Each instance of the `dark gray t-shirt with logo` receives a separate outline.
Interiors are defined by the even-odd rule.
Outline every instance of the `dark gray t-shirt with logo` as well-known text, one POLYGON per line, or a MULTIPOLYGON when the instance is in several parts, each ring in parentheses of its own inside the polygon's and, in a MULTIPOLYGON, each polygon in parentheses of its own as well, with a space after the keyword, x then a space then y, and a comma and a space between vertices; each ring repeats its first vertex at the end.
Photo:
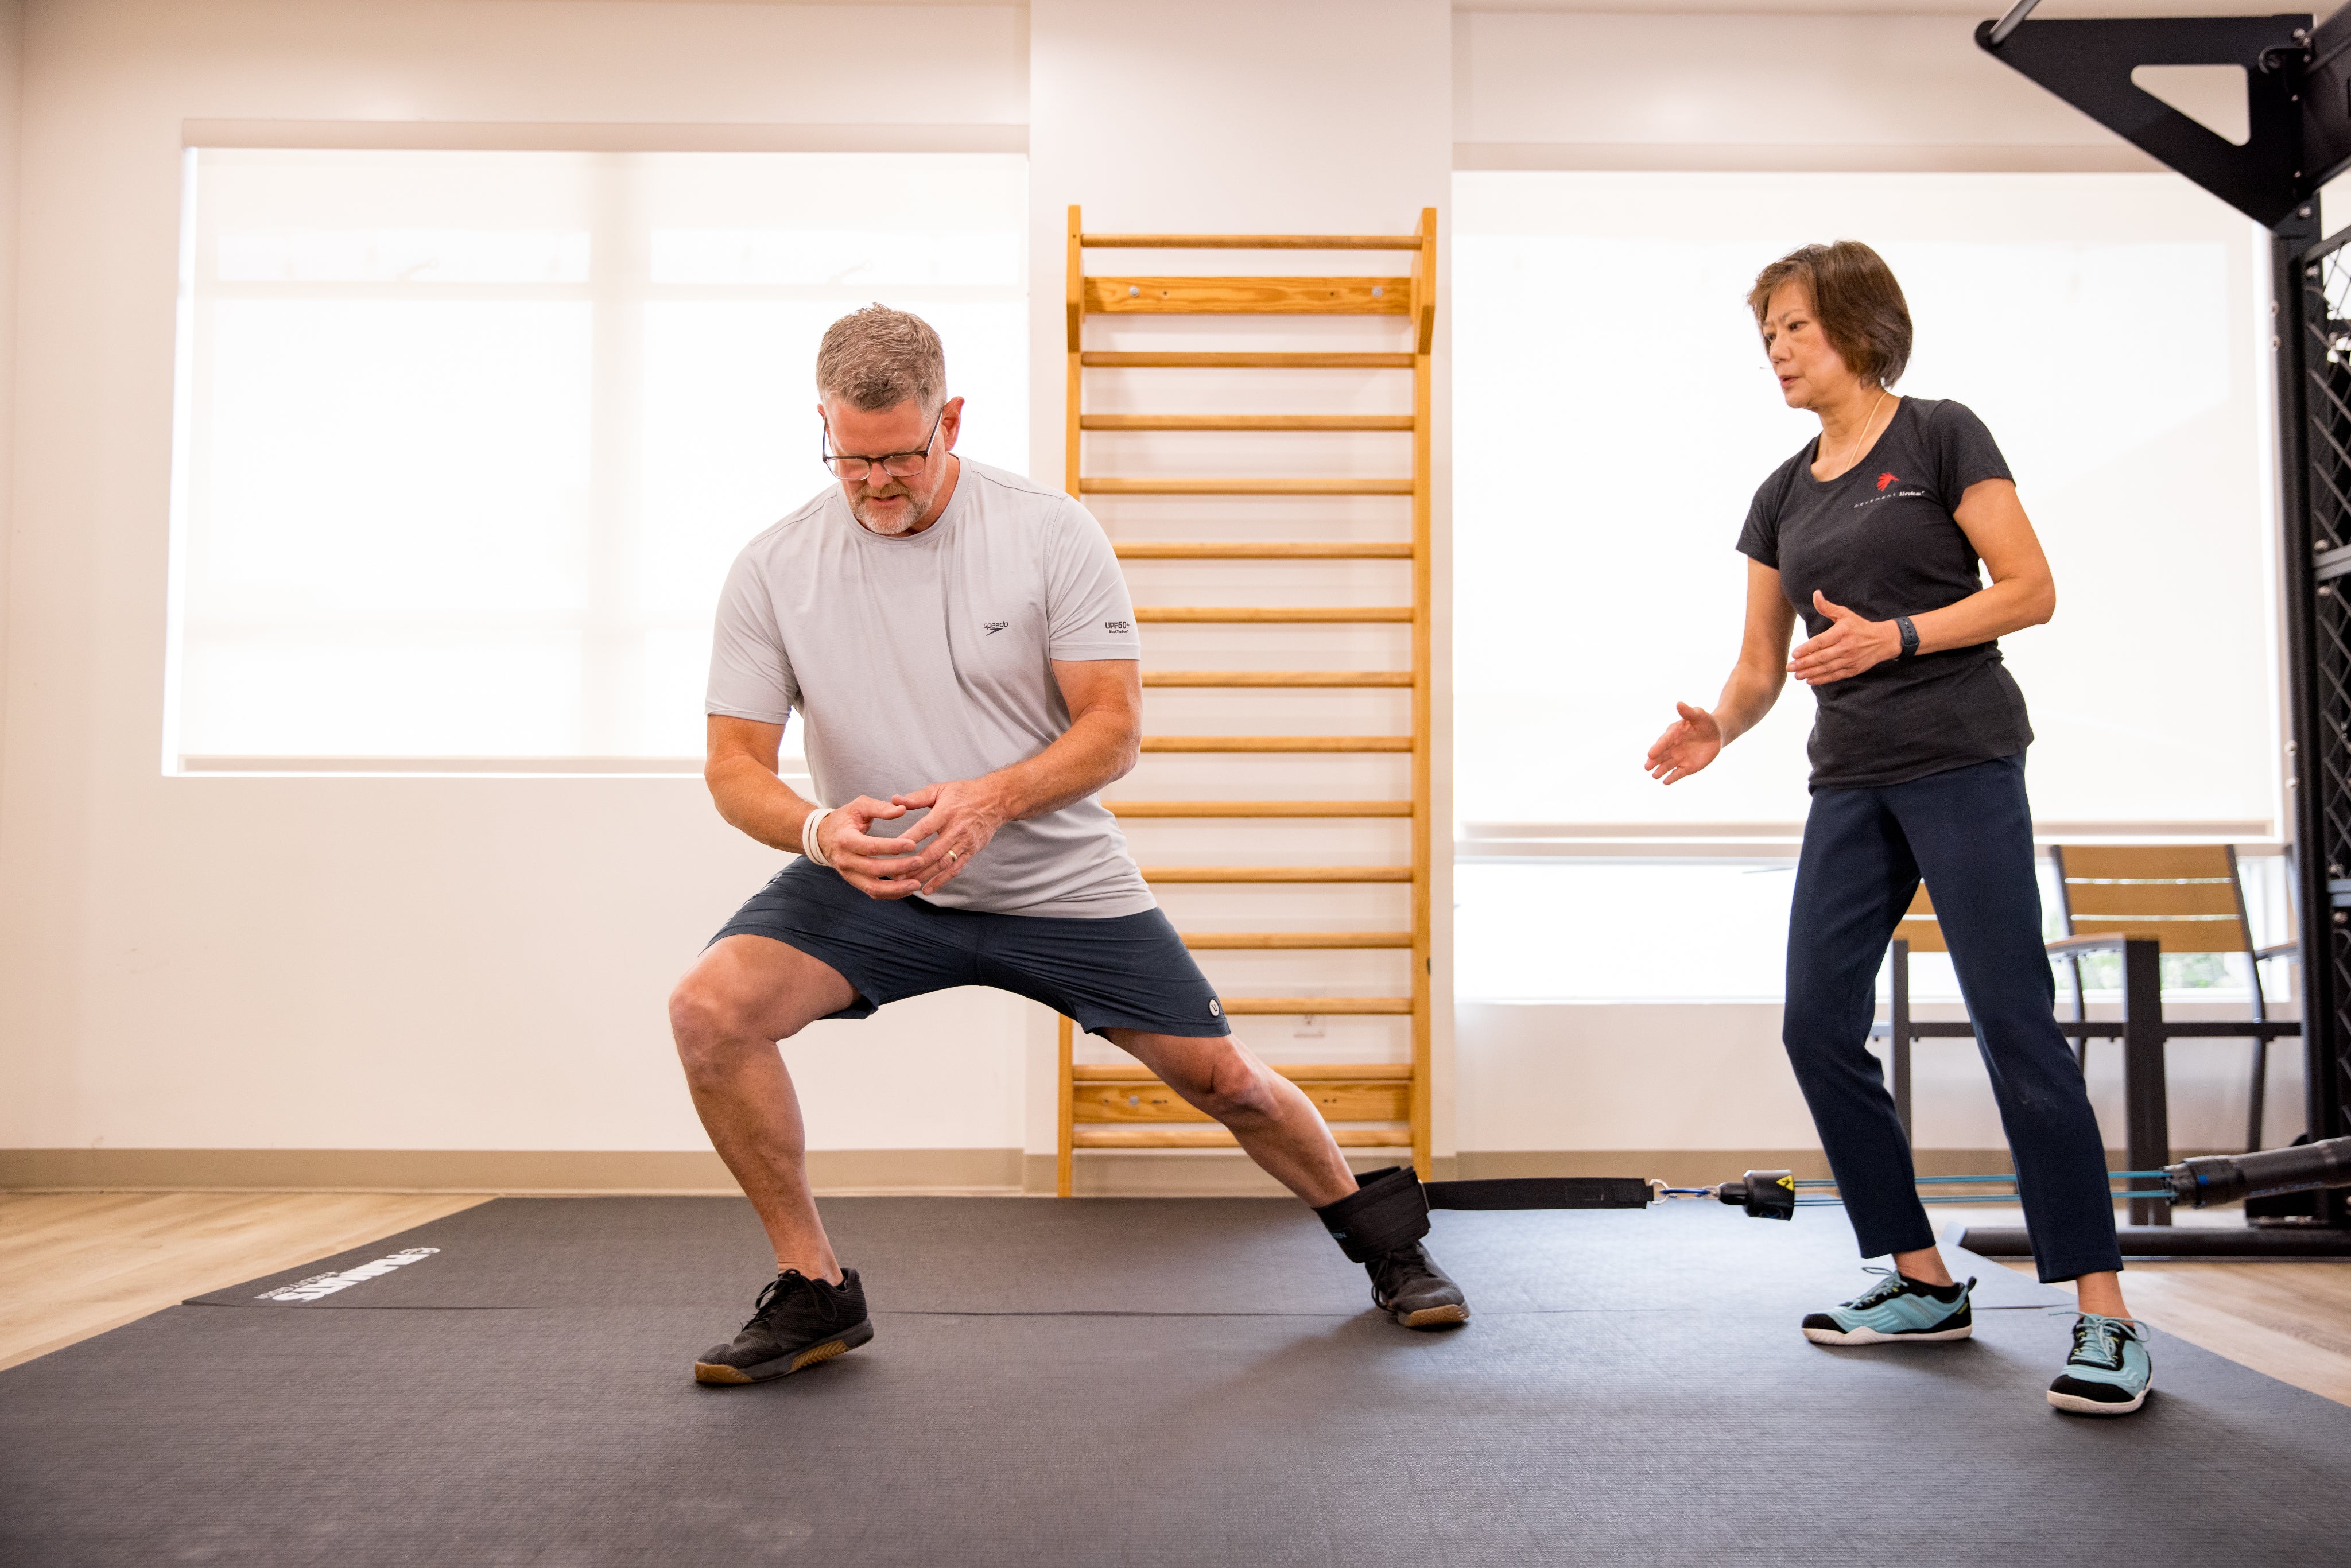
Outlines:
MULTIPOLYGON (((732 567, 718 609, 705 711, 781 726, 799 709, 819 801, 836 806, 862 795, 886 800, 930 784, 973 779, 1037 756, 1070 727, 1071 716, 1050 667, 1053 661, 1139 660, 1134 610, 1112 546, 1094 518, 1071 497, 1002 470, 962 459, 956 489, 937 521, 919 534, 893 538, 872 534, 856 522, 836 485, 751 540, 732 567)), ((1105 919, 1156 908, 1112 813, 1091 796, 1050 813, 1005 824, 966 871, 928 897, 940 905, 1003 914, 1105 919)), ((919 833, 920 811, 876 824, 876 834, 919 833)))
MULTIPOLYGON (((1759 488, 1737 545, 1739 551, 1781 573, 1783 591, 1815 637, 1833 624, 1813 606, 1813 591, 1874 622, 1948 607, 1982 589, 1979 557, 1952 515, 1968 487, 1980 481, 2012 477, 1989 431, 1972 412, 1955 402, 1905 398, 1871 451, 1847 473, 1825 483, 1812 477, 1817 439, 1787 461, 1759 488)), ((1813 789, 1886 786, 2023 751, 2032 738, 2022 695, 1993 641, 1879 664, 1857 675, 1816 686, 1817 717, 1808 746, 1813 789)))

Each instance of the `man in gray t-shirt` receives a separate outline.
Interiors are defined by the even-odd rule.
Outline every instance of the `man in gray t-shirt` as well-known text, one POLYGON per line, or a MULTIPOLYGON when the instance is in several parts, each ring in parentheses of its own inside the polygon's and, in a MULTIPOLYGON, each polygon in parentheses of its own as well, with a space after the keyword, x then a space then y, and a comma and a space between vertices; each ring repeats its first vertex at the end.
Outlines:
POLYGON ((1463 1295, 1426 1254, 1426 1211, 1410 1171, 1353 1176, 1312 1103, 1231 1038, 1221 1003, 1152 897, 1098 791, 1131 769, 1139 755, 1141 693, 1135 618, 1112 549, 1092 518, 1069 496, 954 455, 963 400, 946 398, 943 350, 920 319, 876 305, 833 324, 817 360, 824 459, 840 482, 752 540, 731 569, 718 612, 708 694, 707 782, 722 817, 755 840, 799 855, 725 925, 671 998, 672 1028, 698 1114, 768 1229, 779 1271, 741 1333, 697 1360, 696 1378, 719 1385, 765 1381, 843 1353, 872 1336, 860 1282, 836 1261, 807 1185, 800 1111, 776 1043, 821 1018, 862 1019, 889 1001, 960 985, 992 985, 1046 1003, 1136 1057, 1186 1101, 1225 1124, 1254 1160, 1311 1207, 1372 1279, 1375 1301, 1410 1328, 1466 1322, 1463 1295), (804 800, 778 776, 781 737, 797 710, 820 802, 804 800))

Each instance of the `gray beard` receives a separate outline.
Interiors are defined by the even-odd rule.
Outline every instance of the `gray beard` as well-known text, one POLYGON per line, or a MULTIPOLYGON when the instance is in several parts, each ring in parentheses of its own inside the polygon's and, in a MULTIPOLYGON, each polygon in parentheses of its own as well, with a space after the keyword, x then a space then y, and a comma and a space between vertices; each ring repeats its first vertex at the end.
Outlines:
MULTIPOLYGON (((852 505, 852 515, 858 522, 869 531, 883 537, 901 537, 912 530, 935 497, 936 490, 935 486, 930 495, 920 495, 909 492, 904 498, 910 504, 904 522, 898 527, 889 528, 878 525, 869 514, 872 504, 871 500, 852 505)), ((886 497, 893 501, 902 497, 886 497)))

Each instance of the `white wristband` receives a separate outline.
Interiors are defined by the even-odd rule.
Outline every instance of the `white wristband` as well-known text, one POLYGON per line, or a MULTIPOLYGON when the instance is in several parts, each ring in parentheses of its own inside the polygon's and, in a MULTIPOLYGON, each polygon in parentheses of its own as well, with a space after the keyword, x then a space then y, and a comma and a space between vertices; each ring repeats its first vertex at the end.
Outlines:
POLYGON ((802 852, 806 858, 830 870, 830 864, 821 852, 819 841, 819 830, 821 822, 831 811, 832 808, 820 807, 805 817, 801 835, 802 852))

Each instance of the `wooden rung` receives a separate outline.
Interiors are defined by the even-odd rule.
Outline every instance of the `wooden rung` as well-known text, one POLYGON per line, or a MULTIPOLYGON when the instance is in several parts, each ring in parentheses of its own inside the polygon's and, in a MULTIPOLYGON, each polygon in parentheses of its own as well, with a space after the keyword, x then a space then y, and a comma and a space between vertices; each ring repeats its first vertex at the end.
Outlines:
POLYGON ((1195 951, 1410 949, 1416 940, 1412 932, 1221 932, 1217 933, 1183 933, 1180 938, 1187 948, 1195 951))
POLYGON ((1425 242, 1420 235, 1149 235, 1080 234, 1079 244, 1083 248, 1230 249, 1419 250, 1425 242))
POLYGON ((1139 478, 1114 476, 1081 476, 1078 486, 1082 493, 1108 495, 1228 496, 1233 495, 1299 496, 1413 496, 1416 482, 1409 477, 1370 479, 1331 477, 1299 478, 1271 477, 1139 478))
MULTIPOLYGON (((1414 1071, 1410 1063, 1327 1063, 1269 1064, 1270 1070, 1295 1082, 1362 1081, 1370 1082, 1410 1082, 1414 1071)), ((1075 1063, 1072 1067, 1072 1084, 1160 1082, 1151 1068, 1132 1063, 1075 1063)))
MULTIPOLYGON (((1205 1124, 1212 1120, 1160 1082, 1086 1082, 1073 1080, 1071 1104, 1072 1126, 1084 1124, 1164 1125, 1170 1124, 1205 1124)), ((1406 1081, 1322 1079, 1300 1086, 1328 1123, 1381 1123, 1409 1116, 1412 1085, 1406 1081)))
POLYGON ((1146 883, 1408 883, 1414 879, 1410 865, 1367 866, 1322 865, 1318 866, 1212 866, 1143 867, 1142 874, 1146 883))
POLYGON ((1409 432, 1416 426, 1412 415, 1267 414, 1170 415, 1085 414, 1081 416, 1081 429, 1102 431, 1249 431, 1270 432, 1357 431, 1409 432))
POLYGON ((1092 277, 1082 278, 1082 309, 1088 313, 1257 314, 1309 315, 1409 315, 1412 308, 1412 280, 1405 277, 1196 276, 1092 277))
POLYGON ((1411 622, 1414 613, 1412 606, 1147 606, 1135 608, 1135 621, 1144 623, 1384 623, 1411 622))
POLYGON ((1240 998, 1224 997, 1220 1002, 1227 1016, 1408 1016, 1413 1010, 1413 998, 1240 998))
POLYGON ((2236 922, 2238 892, 2232 882, 2215 882, 2070 883, 2067 889, 2072 915, 2077 922, 2085 916, 2204 918, 2236 922))
MULTIPOLYGON (((1142 1125, 1112 1125, 1086 1124, 1072 1128, 1072 1146, 1080 1149, 1210 1148, 1237 1146, 1237 1139, 1223 1126, 1142 1125)), ((1330 1130, 1335 1142, 1343 1147, 1410 1148, 1412 1132, 1408 1124, 1393 1123, 1368 1126, 1334 1125, 1330 1130)))
POLYGON ((1080 353, 1081 365, 1087 368, 1353 369, 1414 369, 1416 361, 1414 354, 1385 352, 1166 351, 1133 351, 1092 350, 1080 353))
POLYGON ((1317 688, 1408 688, 1415 683, 1411 672, 1295 671, 1168 671, 1143 673, 1141 679, 1144 687, 1248 688, 1312 687, 1317 688))
POLYGON ((1403 753, 1411 751, 1415 745, 1411 737, 1272 736, 1145 736, 1140 740, 1140 751, 1148 754, 1266 753, 1403 753))
POLYGON ((2195 878, 2228 881, 2231 875, 2226 846, 2218 843, 2161 846, 2066 845, 2062 849, 2064 876, 2069 883, 2080 880, 2195 878))
POLYGON ((1117 559, 1142 560, 1247 559, 1412 559, 1413 545, 1402 542, 1343 543, 1275 541, 1123 543, 1113 546, 1117 559))
POLYGON ((1409 817, 1414 810, 1411 800, 1104 800, 1101 803, 1120 818, 1368 818, 1409 817))

